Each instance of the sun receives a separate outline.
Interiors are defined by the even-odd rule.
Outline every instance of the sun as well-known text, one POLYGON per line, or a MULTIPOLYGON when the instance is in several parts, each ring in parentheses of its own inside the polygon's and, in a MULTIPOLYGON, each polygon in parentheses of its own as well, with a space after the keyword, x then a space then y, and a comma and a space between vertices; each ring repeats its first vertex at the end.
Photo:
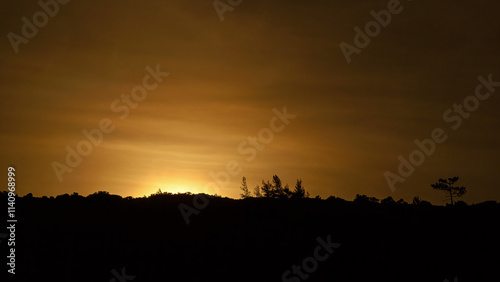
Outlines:
POLYGON ((150 181, 147 186, 144 190, 150 192, 146 195, 152 195, 150 194, 157 193, 159 189, 162 193, 168 192, 174 194, 181 193, 185 193, 189 192, 193 194, 200 193, 197 185, 188 181, 182 180, 173 180, 167 181, 162 179, 155 181, 150 181))
POLYGON ((188 193, 197 194, 204 193, 213 194, 213 188, 208 187, 205 179, 189 173, 184 174, 180 173, 167 175, 163 173, 152 173, 149 175, 138 185, 137 190, 138 194, 146 196, 157 193, 160 190, 165 193, 166 192, 175 194, 178 193, 188 193))
MULTIPOLYGON (((159 190, 160 188, 162 192, 167 192, 175 194, 178 193, 185 193, 189 192, 194 194, 197 192, 191 187, 185 186, 169 185, 165 185, 161 187, 158 187, 159 190)), ((158 191, 157 188, 156 191, 158 191)))

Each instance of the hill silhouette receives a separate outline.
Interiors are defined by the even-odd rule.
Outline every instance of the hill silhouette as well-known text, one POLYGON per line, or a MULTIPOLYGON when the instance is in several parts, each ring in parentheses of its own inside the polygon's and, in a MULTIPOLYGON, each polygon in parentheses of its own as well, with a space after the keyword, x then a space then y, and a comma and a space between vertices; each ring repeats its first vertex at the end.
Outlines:
MULTIPOLYGON (((105 192, 100 192, 84 197, 77 194, 38 198, 30 195, 18 198, 16 203, 19 222, 16 231, 17 281, 275 281, 445 281, 458 277, 458 281, 496 281, 500 276, 498 268, 500 248, 498 224, 500 216, 500 204, 493 201, 473 205, 435 206, 420 200, 410 204, 386 199, 380 203, 372 198, 359 194, 354 202, 332 197, 325 200, 312 198, 290 199, 249 198, 240 200, 204 195, 210 202, 186 223, 179 209, 180 204, 192 206, 194 198, 201 195, 160 193, 141 198, 123 197, 105 192)), ((7 193, 3 192, 0 200, 6 202, 7 193)), ((7 253, 7 245, 1 243, 3 253, 7 253)), ((7 264, 6 257, 2 256, 1 263, 7 264)))

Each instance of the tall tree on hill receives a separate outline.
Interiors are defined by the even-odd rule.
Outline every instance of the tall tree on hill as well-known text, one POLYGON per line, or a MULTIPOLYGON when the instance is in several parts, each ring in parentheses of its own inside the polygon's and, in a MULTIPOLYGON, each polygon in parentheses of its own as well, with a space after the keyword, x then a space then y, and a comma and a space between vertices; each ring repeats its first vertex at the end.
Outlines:
POLYGON ((263 197, 260 191, 260 189, 259 185, 255 185, 257 186, 254 188, 254 195, 256 198, 260 198, 263 197))
POLYGON ((442 190, 447 192, 450 194, 446 196, 449 197, 452 205, 453 205, 453 196, 459 197, 466 193, 466 187, 461 186, 457 187, 453 186, 455 182, 460 178, 458 177, 455 177, 451 178, 446 179, 448 180, 443 179, 439 179, 437 183, 431 185, 432 188, 438 190, 442 190))
POLYGON ((274 174, 273 178, 273 182, 272 186, 273 190, 273 198, 287 198, 287 196, 285 192, 283 187, 282 182, 278 176, 274 174))
POLYGON ((266 181, 262 180, 262 187, 261 187, 263 194, 264 197, 269 198, 274 198, 275 193, 273 185, 269 182, 271 181, 264 182, 266 181))
POLYGON ((248 189, 246 181, 246 177, 243 177, 242 184, 243 185, 239 188, 244 192, 241 194, 240 194, 242 198, 250 198, 251 196, 251 194, 248 189))
POLYGON ((305 189, 302 185, 302 181, 301 179, 297 179, 297 183, 296 183, 294 191, 292 193, 292 198, 300 199, 301 198, 307 198, 309 197, 309 193, 308 192, 306 193, 305 189))
POLYGON ((283 189, 284 192, 286 196, 286 198, 291 198, 293 194, 293 193, 290 189, 288 184, 287 183, 283 189))

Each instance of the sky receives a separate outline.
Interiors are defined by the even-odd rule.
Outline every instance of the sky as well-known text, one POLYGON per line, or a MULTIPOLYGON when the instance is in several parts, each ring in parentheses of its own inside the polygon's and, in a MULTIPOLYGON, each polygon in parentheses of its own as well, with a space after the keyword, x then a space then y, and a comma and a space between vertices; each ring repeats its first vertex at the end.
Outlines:
POLYGON ((239 199, 242 177, 246 177, 250 189, 277 175, 292 188, 299 177, 310 196, 334 196, 352 200, 358 193, 382 199, 388 197, 410 201, 416 196, 441 206, 447 201, 444 193, 430 188, 439 178, 460 177, 457 185, 466 186, 468 191, 462 198, 467 204, 500 199, 499 181, 496 174, 500 167, 499 124, 500 38, 499 3, 494 1, 301 1, 297 0, 279 1, 158 1, 46 1, 45 8, 35 1, 3 1, 1 5, 0 76, 0 153, 3 170, 15 166, 18 195, 51 196, 76 192, 83 195, 104 191, 125 196, 146 196, 157 191, 204 193, 239 199), (397 170, 412 155, 414 163, 397 170), (416 138, 428 145, 419 150, 416 138))

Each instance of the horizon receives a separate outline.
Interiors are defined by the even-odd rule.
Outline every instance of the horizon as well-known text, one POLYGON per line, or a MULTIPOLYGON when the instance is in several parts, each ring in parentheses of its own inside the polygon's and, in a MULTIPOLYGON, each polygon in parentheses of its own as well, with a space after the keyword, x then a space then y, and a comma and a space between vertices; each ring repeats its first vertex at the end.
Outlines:
MULTIPOLYGON (((56 198, 60 196, 77 196, 86 198, 93 195, 117 196, 123 199, 129 198, 136 199, 147 199, 152 197, 161 195, 164 196, 174 196, 178 195, 183 196, 188 196, 205 195, 211 197, 217 197, 223 199, 238 200, 255 199, 280 200, 278 201, 287 200, 291 200, 290 198, 280 199, 262 196, 255 196, 253 192, 248 198, 241 195, 237 198, 234 198, 216 194, 208 194, 203 192, 199 193, 193 193, 189 191, 183 192, 176 192, 162 191, 160 189, 155 192, 148 195, 139 196, 112 194, 105 190, 96 191, 86 195, 79 194, 78 192, 67 193, 56 195, 45 195, 37 196, 30 193, 24 195, 17 195, 17 197, 26 197, 30 194, 34 198, 56 198)), ((427 202, 434 206, 442 206, 444 207, 449 205, 449 199, 444 199, 441 201, 445 204, 436 204, 416 196, 409 201, 403 198, 399 199, 389 196, 385 198, 378 198, 363 194, 357 194, 355 198, 351 200, 338 197, 334 195, 330 195, 327 197, 322 197, 318 195, 306 197, 300 200, 306 199, 313 200, 328 200, 332 199, 336 200, 339 199, 343 201, 350 202, 362 201, 367 198, 372 203, 380 204, 384 205, 383 200, 393 199, 396 202, 403 200, 402 204, 415 205, 414 200, 417 199, 420 201, 427 202)), ((469 206, 491 202, 499 203, 495 200, 488 200, 481 202, 465 202, 462 198, 458 197, 454 200, 454 204, 459 203, 463 204, 464 203, 469 206)), ((443 197, 447 197, 445 193, 443 197)))

